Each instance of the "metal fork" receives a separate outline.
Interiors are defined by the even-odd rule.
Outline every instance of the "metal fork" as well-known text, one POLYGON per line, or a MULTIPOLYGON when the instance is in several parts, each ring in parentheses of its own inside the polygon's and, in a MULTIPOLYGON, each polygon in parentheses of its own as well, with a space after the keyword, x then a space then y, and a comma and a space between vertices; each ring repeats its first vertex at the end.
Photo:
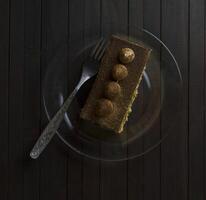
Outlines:
POLYGON ((64 118, 65 113, 68 109, 70 105, 76 94, 80 88, 88 79, 96 74, 98 70, 98 65, 104 53, 106 46, 106 42, 103 38, 98 41, 98 42, 89 56, 84 63, 82 67, 82 72, 81 77, 77 85, 73 91, 55 115, 51 120, 44 130, 34 146, 30 153, 31 158, 35 159, 39 157, 39 156, 43 151, 49 143, 55 134, 61 123, 64 118))

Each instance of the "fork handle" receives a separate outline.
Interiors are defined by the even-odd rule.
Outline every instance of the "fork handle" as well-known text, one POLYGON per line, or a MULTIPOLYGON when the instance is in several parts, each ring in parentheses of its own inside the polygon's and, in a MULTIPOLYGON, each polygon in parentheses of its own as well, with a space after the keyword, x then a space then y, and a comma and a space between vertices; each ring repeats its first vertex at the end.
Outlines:
POLYGON ((45 148, 49 143, 55 134, 60 124, 64 118, 64 115, 65 113, 68 109, 71 103, 75 96, 82 84, 78 84, 77 86, 66 100, 62 106, 51 120, 42 133, 38 139, 30 153, 30 157, 34 159, 38 158, 45 148))

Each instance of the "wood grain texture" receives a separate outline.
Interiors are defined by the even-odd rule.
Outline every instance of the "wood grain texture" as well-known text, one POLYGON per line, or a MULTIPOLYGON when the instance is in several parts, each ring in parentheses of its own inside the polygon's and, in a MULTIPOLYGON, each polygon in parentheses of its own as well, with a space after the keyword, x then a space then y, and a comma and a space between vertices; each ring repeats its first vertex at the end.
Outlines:
POLYGON ((9 131, 9 182, 8 199, 23 199, 23 154, 24 156, 23 147, 23 99, 24 81, 23 83, 24 75, 24 0, 16 1, 12 0, 10 6, 11 10, 10 15, 10 62, 9 85, 9 131))
MULTIPOLYGON (((84 158, 83 161, 83 189, 83 193, 82 195, 84 200, 89 200, 93 199, 100 200, 100 161, 84 158)), ((92 42, 90 37, 87 36, 93 35, 93 32, 96 32, 100 39, 101 32, 100 19, 101 21, 100 8, 101 10, 100 4, 100 0, 88 0, 86 4, 85 3, 85 7, 84 28, 85 26, 84 35, 84 40, 85 44, 90 44, 88 43, 92 42)))
MULTIPOLYGON (((206 164, 205 149, 206 142, 205 131, 206 76, 205 65, 206 58, 205 45, 206 32, 205 19, 205 0, 199 0, 98 0, 17 0, 0 0, 0 92, 1 96, 0 103, 0 122, 1 126, 0 137, 0 200, 20 200, 24 199, 35 200, 55 200, 80 199, 91 200, 132 200, 136 199, 143 200, 158 199, 167 200, 204 200, 206 196, 205 182, 206 178, 205 168, 206 164), (125 33, 132 33, 132 29, 128 29, 127 24, 143 27, 162 39, 174 54, 179 64, 183 78, 183 99, 181 115, 172 129, 165 131, 168 123, 164 118, 168 113, 167 109, 162 111, 162 118, 153 130, 152 138, 141 141, 132 147, 128 148, 128 152, 148 147, 157 138, 168 133, 170 134, 161 146, 143 157, 126 162, 101 162, 89 160, 75 154, 63 147, 62 143, 56 136, 39 159, 34 161, 29 159, 29 152, 42 129, 48 123, 43 108, 41 96, 41 88, 46 70, 50 61, 60 43, 64 44, 59 51, 60 58, 59 65, 65 68, 65 74, 69 93, 74 87, 80 75, 80 67, 68 67, 71 58, 67 56, 71 52, 66 41, 77 38, 82 45, 86 42, 85 37, 93 28, 99 30, 99 34, 108 32, 121 26, 125 33)), ((79 50, 74 48, 71 57, 79 50)))
POLYGON ((204 127, 204 81, 205 63, 203 58, 205 53, 204 50, 204 40, 205 42, 204 33, 204 1, 200 0, 194 1, 195 0, 190 0, 190 4, 189 33, 189 76, 189 114, 189 164, 188 168, 189 172, 188 174, 189 178, 189 187, 188 187, 190 199, 205 199, 204 192, 204 176, 203 178, 204 170, 204 136, 205 132, 204 127))
POLYGON ((128 0, 128 24, 130 25, 129 30, 130 28, 130 33, 132 31, 134 27, 143 28, 144 11, 144 1, 142 0, 128 0))
POLYGON ((178 62, 183 76, 183 92, 182 90, 183 101, 181 113, 181 117, 179 117, 174 126, 170 130, 166 130, 166 127, 168 127, 168 122, 164 120, 168 113, 165 108, 162 112, 162 120, 161 124, 162 134, 170 134, 165 141, 161 144, 161 198, 169 200, 184 200, 188 198, 188 175, 187 177, 188 169, 188 1, 184 0, 179 1, 163 0, 162 3, 162 29, 161 27, 162 35, 162 39, 171 51, 172 51, 178 62))
POLYGON ((23 112, 23 139, 24 157, 23 155, 24 164, 23 168, 24 172, 23 176, 24 188, 24 199, 31 199, 35 200, 39 199, 39 178, 40 174, 39 165, 39 160, 35 161, 30 159, 29 154, 30 151, 35 142, 38 137, 41 130, 40 127, 40 115, 41 111, 40 102, 40 94, 41 90, 40 85, 41 81, 40 64, 40 59, 41 31, 41 1, 39 0, 37 1, 29 0, 24 2, 24 68, 24 84, 23 105, 24 105, 23 112))
MULTIPOLYGON (((161 149, 162 148, 158 147, 153 150, 144 156, 144 200, 148 199, 159 200, 161 195, 161 179, 160 174, 161 170, 160 165, 161 167, 161 160, 160 153, 161 149)), ((143 8, 144 8, 144 15, 143 19, 144 19, 143 25, 144 29, 148 30, 149 31, 159 38, 161 38, 161 1, 159 0, 155 1, 149 0, 145 0, 143 8)), ((156 120, 152 129, 147 134, 149 135, 144 137, 144 149, 148 149, 149 148, 156 143, 161 139, 161 132, 160 128, 161 124, 161 117, 159 116, 156 120)), ((157 76, 161 77, 160 68, 157 72, 156 76, 157 76)), ((158 100, 159 102, 158 106, 160 106, 160 96, 158 100)), ((160 83, 159 81, 159 86, 161 89, 160 83)), ((160 48, 159 46, 159 50, 160 52, 160 48)))
POLYGON ((9 185, 8 187, 9 181, 8 183, 9 171, 8 167, 9 165, 9 112, 9 79, 10 57, 10 41, 9 43, 10 35, 10 6, 9 1, 5 0, 6 1, 0 1, 0 25, 2 28, 0 34, 0 89, 0 96, 2 97, 0 101, 0 115, 1 129, 0 136, 1 134, 0 145, 0 169, 1 173, 0 186, 0 199, 4 200, 8 199, 8 193, 9 185))
MULTIPOLYGON (((80 65, 73 67, 72 64, 72 60, 76 54, 77 54, 80 49, 79 48, 80 46, 84 47, 84 32, 85 10, 85 1, 77 0, 70 0, 69 2, 68 29, 68 40, 72 42, 75 41, 77 45, 72 46, 72 48, 69 48, 68 67, 68 88, 70 93, 75 87, 80 77, 81 69, 81 65, 80 65)), ((83 177, 84 173, 83 168, 83 161, 82 157, 71 152, 69 153, 68 164, 68 199, 79 199, 79 200, 83 199, 83 177)))
MULTIPOLYGON (((127 161, 127 198, 128 200, 139 199, 143 199, 144 197, 144 157, 139 157, 141 158, 137 158, 130 160, 127 161)), ((135 0, 128 0, 128 23, 129 25, 128 30, 129 34, 131 37, 136 35, 137 28, 141 29, 143 26, 144 11, 143 4, 144 4, 142 0, 137 1, 135 0)), ((143 149, 143 137, 141 137, 132 144, 128 145, 127 153, 129 154, 133 152, 142 153, 143 149)), ((139 95, 137 100, 139 105, 140 105, 137 111, 137 112, 142 113, 144 105, 144 91, 143 89, 144 85, 143 81, 142 81, 138 89, 139 95)))
MULTIPOLYGON (((52 59, 55 59, 56 64, 62 67, 66 66, 67 61, 65 56, 67 51, 66 45, 61 46, 60 44, 67 40, 68 30, 67 31, 68 17, 68 1, 64 0, 60 1, 54 0, 42 1, 42 19, 41 36, 42 40, 41 45, 42 52, 41 63, 41 71, 42 79, 41 83, 43 84, 43 80, 47 67, 50 67, 50 64, 53 64, 52 59)), ((65 155, 62 151, 59 145, 59 141, 57 137, 55 137, 39 159, 40 159, 40 199, 46 199, 55 200, 53 199, 66 200, 67 198, 67 159, 65 155)), ((43 129, 48 122, 45 119, 44 111, 42 106, 42 119, 41 123, 43 129)))
MULTIPOLYGON (((101 186, 100 191, 101 199, 108 199, 106 200, 117 199, 122 200, 127 199, 127 162, 123 161, 125 162, 102 162, 101 165, 101 186)), ((114 1, 107 0, 103 0, 101 5, 102 21, 101 20, 102 33, 109 33, 113 31, 118 31, 119 27, 121 27, 121 32, 123 31, 124 34, 127 34, 128 30, 127 28, 128 16, 128 2, 123 0, 112 0, 114 1)), ((104 149, 101 149, 101 153, 104 154, 104 149)), ((126 151, 122 153, 127 153, 126 151)))
MULTIPOLYGON (((204 134, 204 146, 203 150, 204 162, 203 160, 204 171, 203 175, 204 181, 204 190, 203 197, 206 198, 206 138, 204 134)), ((206 13, 205 9, 204 9, 204 66, 205 66, 206 62, 206 38, 205 40, 206 36, 206 13)), ((204 98, 204 108, 205 108, 206 104, 206 72, 205 67, 204 68, 204 88, 203 92, 204 98)), ((206 114, 205 109, 204 110, 204 122, 203 120, 204 126, 204 133, 206 129, 206 124, 205 126, 206 120, 206 114)), ((206 9, 206 4, 204 3, 204 7, 206 9)))

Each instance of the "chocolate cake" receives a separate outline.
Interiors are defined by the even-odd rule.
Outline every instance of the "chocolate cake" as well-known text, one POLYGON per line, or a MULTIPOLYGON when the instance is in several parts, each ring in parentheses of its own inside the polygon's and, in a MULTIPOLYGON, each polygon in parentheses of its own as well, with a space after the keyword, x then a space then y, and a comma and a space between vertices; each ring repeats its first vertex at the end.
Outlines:
POLYGON ((102 59, 100 65, 99 71, 96 78, 86 102, 80 114, 80 117, 85 120, 88 120, 99 125, 104 128, 111 130, 117 133, 122 133, 124 125, 128 119, 128 116, 131 111, 132 105, 138 93, 138 88, 142 78, 142 76, 150 55, 151 49, 145 47, 136 43, 131 42, 124 39, 116 36, 112 36, 109 42, 108 46, 102 59))

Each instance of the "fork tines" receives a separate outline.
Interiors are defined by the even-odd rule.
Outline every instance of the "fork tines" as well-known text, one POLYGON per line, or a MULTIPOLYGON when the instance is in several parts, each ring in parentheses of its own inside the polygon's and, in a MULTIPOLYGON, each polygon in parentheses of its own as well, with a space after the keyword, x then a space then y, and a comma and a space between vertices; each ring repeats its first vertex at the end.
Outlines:
POLYGON ((90 53, 90 57, 91 57, 96 60, 100 61, 103 55, 107 45, 106 44, 106 40, 102 38, 101 38, 96 45, 93 50, 91 54, 90 53))

